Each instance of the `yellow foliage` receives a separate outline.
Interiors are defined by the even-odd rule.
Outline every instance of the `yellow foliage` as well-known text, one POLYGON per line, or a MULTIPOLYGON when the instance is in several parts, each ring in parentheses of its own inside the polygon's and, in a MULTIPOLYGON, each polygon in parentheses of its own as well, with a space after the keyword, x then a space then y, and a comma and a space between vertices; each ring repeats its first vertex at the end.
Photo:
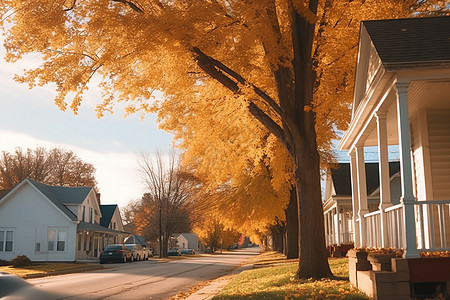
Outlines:
POLYGON ((254 103, 279 126, 285 126, 277 112, 255 94, 254 85, 279 103, 274 73, 281 68, 288 68, 293 74, 292 14, 294 10, 302 14, 311 23, 317 22, 313 55, 314 69, 317 75, 313 105, 303 107, 315 111, 317 140, 324 161, 331 161, 330 148, 337 130, 344 130, 349 122, 356 56, 359 22, 364 19, 405 17, 416 11, 428 13, 446 5, 445 1, 387 0, 343 1, 321 0, 318 15, 310 11, 305 1, 268 0, 252 1, 201 0, 159 1, 142 0, 126 3, 121 1, 13 0, 2 0, 0 6, 0 25, 5 31, 6 61, 14 62, 31 53, 39 53, 43 61, 40 66, 16 76, 16 80, 32 87, 52 83, 56 85, 55 103, 62 110, 69 108, 76 113, 93 78, 99 81, 103 96, 96 108, 99 118, 106 112, 112 113, 116 102, 125 102, 125 114, 140 113, 142 118, 149 112, 157 112, 161 128, 175 134, 175 145, 184 151, 183 162, 196 172, 196 176, 202 180, 204 192, 211 199, 202 198, 211 208, 208 214, 221 219, 223 226, 249 232, 260 233, 277 218, 282 219, 292 183, 292 162, 286 150, 249 112, 249 102, 254 103), (201 70, 192 51, 195 46, 244 77, 247 83, 238 83, 239 93, 232 93, 201 70))

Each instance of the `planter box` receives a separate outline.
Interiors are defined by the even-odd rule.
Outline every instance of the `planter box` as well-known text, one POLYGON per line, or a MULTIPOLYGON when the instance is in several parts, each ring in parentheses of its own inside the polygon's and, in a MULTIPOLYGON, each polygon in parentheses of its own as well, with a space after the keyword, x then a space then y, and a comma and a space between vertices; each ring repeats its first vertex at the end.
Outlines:
POLYGON ((354 286, 358 286, 358 282, 357 273, 359 271, 368 271, 372 269, 372 267, 370 263, 367 259, 368 254, 365 250, 360 250, 352 249, 347 252, 349 267, 349 277, 350 281, 354 286))
POLYGON ((371 264, 372 266, 372 270, 377 271, 390 271, 392 270, 391 259, 396 257, 394 256, 396 255, 384 254, 378 254, 374 255, 368 255, 368 260, 371 264))
POLYGON ((414 283, 427 282, 450 282, 450 257, 426 257, 424 258, 420 258, 408 259, 408 263, 410 276, 410 281, 414 283))

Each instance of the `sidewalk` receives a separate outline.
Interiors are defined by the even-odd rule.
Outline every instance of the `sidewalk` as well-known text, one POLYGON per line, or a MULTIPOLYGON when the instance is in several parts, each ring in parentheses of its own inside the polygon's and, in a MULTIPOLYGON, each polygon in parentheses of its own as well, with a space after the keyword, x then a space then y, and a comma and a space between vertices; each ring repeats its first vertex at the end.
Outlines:
POLYGON ((240 266, 233 270, 230 275, 221 277, 213 281, 206 286, 184 299, 187 300, 201 300, 210 299, 222 290, 225 285, 231 280, 233 275, 241 274, 239 273, 253 268, 253 264, 246 264, 241 266, 240 266))

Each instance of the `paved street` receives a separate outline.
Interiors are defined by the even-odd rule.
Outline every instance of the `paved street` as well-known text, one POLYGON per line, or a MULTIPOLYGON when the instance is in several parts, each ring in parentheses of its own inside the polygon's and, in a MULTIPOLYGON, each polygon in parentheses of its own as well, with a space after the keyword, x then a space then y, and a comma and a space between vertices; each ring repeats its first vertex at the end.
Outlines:
POLYGON ((32 290, 37 290, 47 293, 40 298, 51 299, 166 299, 181 291, 187 291, 190 286, 224 275, 249 258, 257 254, 260 248, 254 247, 220 255, 212 255, 166 262, 154 260, 122 264, 104 264, 107 269, 83 273, 79 273, 27 280, 34 286, 32 290))

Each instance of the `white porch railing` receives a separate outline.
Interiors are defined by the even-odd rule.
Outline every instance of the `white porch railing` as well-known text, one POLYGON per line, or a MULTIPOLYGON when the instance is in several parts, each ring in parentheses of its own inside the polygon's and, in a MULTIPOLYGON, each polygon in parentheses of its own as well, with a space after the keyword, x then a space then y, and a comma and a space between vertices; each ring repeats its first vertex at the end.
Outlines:
POLYGON ((382 246, 381 241, 381 211, 374 211, 374 212, 366 214, 364 216, 367 226, 367 243, 373 247, 380 247, 382 246))
POLYGON ((401 249, 406 247, 404 239, 405 231, 403 217, 403 204, 399 204, 385 209, 387 221, 386 223, 388 228, 386 229, 387 235, 387 246, 392 248, 401 249))
POLYGON ((352 232, 341 232, 339 235, 339 239, 337 239, 337 234, 326 234, 326 244, 329 245, 335 245, 350 244, 354 243, 354 233, 352 232))
MULTIPOLYGON (((416 246, 418 251, 441 251, 450 250, 450 200, 441 201, 435 200, 418 201, 413 204, 415 215, 414 225, 416 229, 416 246)), ((405 224, 403 212, 404 204, 399 204, 385 209, 386 224, 387 228, 382 228, 381 219, 381 211, 377 211, 363 215, 367 226, 367 246, 374 247, 381 247, 381 232, 383 229, 387 236, 386 247, 390 247, 398 249, 406 248, 405 241, 405 224)))

